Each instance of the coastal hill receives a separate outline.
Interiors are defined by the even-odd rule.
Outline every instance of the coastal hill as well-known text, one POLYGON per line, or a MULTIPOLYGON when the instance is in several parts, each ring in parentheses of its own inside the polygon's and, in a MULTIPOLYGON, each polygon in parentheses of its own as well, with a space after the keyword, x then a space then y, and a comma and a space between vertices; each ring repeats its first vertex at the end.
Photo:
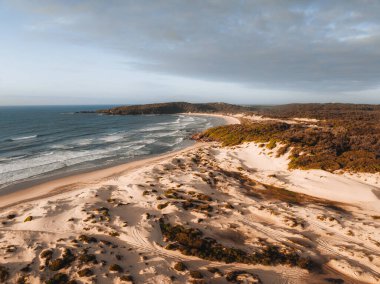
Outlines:
MULTIPOLYGON (((243 113, 248 114, 248 113, 275 118, 292 118, 296 117, 311 118, 321 120, 331 119, 346 120, 353 120, 353 117, 358 120, 380 120, 380 105, 356 104, 332 103, 324 103, 292 104, 265 106, 263 105, 253 105, 247 106, 231 104, 221 102, 209 103, 168 102, 166 103, 161 103, 133 105, 120 106, 108 109, 98 110, 95 112, 112 115, 130 115, 153 114, 199 113, 227 113, 232 114, 243 113)), ((81 113, 86 113, 86 110, 81 113)))
POLYGON ((360 120, 380 120, 380 105, 362 104, 334 103, 308 103, 306 104, 290 104, 270 106, 255 107, 255 113, 260 115, 273 117, 276 118, 292 118, 296 117, 311 118, 321 120, 331 119, 351 121, 360 120))
POLYGON ((98 110, 97 113, 100 113, 112 115, 130 115, 153 114, 165 114, 188 113, 237 113, 246 112, 252 110, 252 108, 248 107, 224 103, 196 103, 196 104, 184 102, 167 102, 169 103, 164 103, 148 104, 140 105, 122 106, 109 109, 102 110, 98 110))

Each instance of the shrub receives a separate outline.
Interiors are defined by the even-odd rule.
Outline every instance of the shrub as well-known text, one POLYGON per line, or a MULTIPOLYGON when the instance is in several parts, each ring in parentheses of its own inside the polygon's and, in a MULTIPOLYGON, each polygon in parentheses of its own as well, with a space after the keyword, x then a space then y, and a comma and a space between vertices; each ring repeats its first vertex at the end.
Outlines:
POLYGON ((110 232, 109 235, 115 237, 119 236, 120 234, 118 232, 114 231, 112 232, 110 232))
POLYGON ((40 255, 41 258, 44 259, 51 259, 53 254, 53 251, 49 249, 42 251, 40 255))
POLYGON ((215 274, 216 273, 221 273, 221 272, 218 268, 214 267, 207 267, 207 270, 211 273, 215 274))
POLYGON ((87 243, 93 243, 97 242, 97 239, 94 237, 90 237, 86 235, 81 235, 77 238, 81 241, 87 243))
POLYGON ((67 284, 69 280, 69 278, 66 274, 62 273, 56 273, 53 277, 46 281, 46 284, 67 284))
POLYGON ((156 207, 160 210, 166 208, 169 204, 169 202, 165 202, 167 203, 160 204, 156 207))
POLYGON ((50 262, 49 267, 49 269, 53 271, 57 271, 63 268, 67 267, 75 260, 75 256, 72 254, 71 250, 66 248, 63 253, 62 256, 62 257, 50 262))
POLYGON ((237 283, 256 283, 261 284, 262 282, 258 276, 254 274, 241 270, 235 270, 237 271, 232 271, 228 273, 227 272, 226 279, 227 281, 237 283))
POLYGON ((18 215, 14 214, 9 214, 8 216, 7 214, 7 219, 13 219, 18 215))
POLYGON ((89 263, 93 263, 95 264, 97 263, 97 259, 95 255, 93 254, 89 254, 85 253, 81 255, 78 258, 79 262, 83 264, 89 263))
POLYGON ((3 266, 0 265, 0 282, 4 283, 8 280, 9 276, 9 272, 7 268, 3 266))
POLYGON ((203 277, 202 273, 200 271, 192 270, 194 271, 190 271, 190 276, 195 279, 202 279, 203 277))
POLYGON ((29 216, 25 218, 24 222, 28 222, 33 220, 33 217, 31 216, 29 216))
POLYGON ((133 282, 133 277, 130 275, 124 275, 119 278, 123 281, 132 282, 133 282))
POLYGON ((123 272, 123 269, 120 265, 116 264, 112 264, 111 266, 110 264, 109 271, 116 272, 123 272))
POLYGON ((267 148, 271 150, 275 148, 277 144, 276 140, 273 139, 272 138, 266 146, 267 148))
POLYGON ((223 246, 214 239, 208 237, 204 237, 202 232, 200 230, 191 228, 186 228, 180 225, 171 225, 170 223, 166 223, 162 217, 159 221, 162 234, 166 241, 172 242, 165 249, 177 250, 186 255, 196 256, 203 259, 228 263, 237 262, 237 263, 256 264, 270 265, 287 264, 292 266, 301 265, 302 263, 303 268, 308 268, 314 265, 310 259, 306 261, 307 265, 304 264, 304 260, 295 252, 291 250, 285 250, 275 246, 267 244, 262 250, 250 254, 240 249, 223 246))
POLYGON ((89 277, 93 275, 94 274, 92 270, 88 268, 83 268, 85 269, 80 270, 77 272, 80 277, 89 277))
POLYGON ((187 267, 183 262, 178 262, 174 265, 174 269, 176 269, 178 271, 184 271, 188 268, 187 267))

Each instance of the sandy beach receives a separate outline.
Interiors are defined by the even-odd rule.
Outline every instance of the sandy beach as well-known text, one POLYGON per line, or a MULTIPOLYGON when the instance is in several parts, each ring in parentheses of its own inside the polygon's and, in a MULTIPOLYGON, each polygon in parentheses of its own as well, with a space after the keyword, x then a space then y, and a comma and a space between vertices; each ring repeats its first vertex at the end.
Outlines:
MULTIPOLYGON (((76 187, 77 184, 92 183, 97 183, 102 179, 121 174, 124 172, 132 170, 147 164, 154 163, 166 158, 169 158, 177 154, 179 154, 204 146, 200 142, 180 150, 167 153, 150 158, 141 159, 120 165, 98 170, 88 172, 56 179, 33 186, 8 194, 1 196, 0 201, 0 209, 5 207, 14 205, 23 201, 49 196, 69 190, 76 187)), ((231 124, 240 123, 239 119, 234 117, 220 114, 187 113, 182 114, 184 115, 199 116, 212 116, 222 118, 225 122, 225 124, 231 124)))
MULTIPOLYGON (((0 276, 12 283, 44 283, 53 279, 75 280, 81 283, 329 283, 380 283, 380 225, 379 174, 341 174, 315 170, 288 170, 288 156, 274 157, 275 149, 270 150, 251 142, 232 147, 222 147, 216 143, 196 143, 191 147, 163 155, 97 171, 56 180, 2 197, 0 201, 1 238, 0 243, 0 276), (198 249, 186 250, 185 239, 178 248, 170 246, 178 236, 162 231, 176 225, 191 232, 199 232, 194 237, 196 242, 204 242, 210 237, 214 246, 242 253, 272 248, 279 255, 274 263, 218 260, 210 251, 200 253, 198 249), (296 256, 297 261, 287 261, 296 256)), ((238 123, 238 118, 229 118, 228 123, 238 123)))

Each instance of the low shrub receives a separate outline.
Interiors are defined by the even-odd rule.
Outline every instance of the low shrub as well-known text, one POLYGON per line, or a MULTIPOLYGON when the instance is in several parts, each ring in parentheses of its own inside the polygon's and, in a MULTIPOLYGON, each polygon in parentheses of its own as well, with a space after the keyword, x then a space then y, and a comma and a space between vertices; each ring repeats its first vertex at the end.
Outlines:
POLYGON ((9 274, 8 268, 5 267, 0 265, 0 281, 1 283, 5 283, 8 279, 10 275, 9 274))
POLYGON ((71 263, 75 260, 75 256, 72 254, 71 250, 66 248, 62 254, 62 257, 55 260, 51 261, 49 265, 49 269, 53 271, 57 271, 63 268, 69 267, 71 263))
POLYGON ((89 236, 85 235, 81 235, 77 238, 81 241, 87 243, 96 243, 98 240, 94 237, 89 236))
POLYGON ((195 279, 202 279, 203 277, 202 273, 200 271, 192 270, 194 271, 190 271, 190 276, 195 279))
POLYGON ((46 281, 46 284, 67 284, 69 282, 69 278, 67 274, 61 273, 56 273, 53 277, 46 281))
POLYGON ((111 266, 110 264, 109 271, 114 272, 123 272, 123 269, 120 265, 116 264, 112 264, 111 266))
POLYGON ((27 216, 24 220, 24 222, 28 222, 33 220, 33 217, 31 216, 27 216))
POLYGON ((166 208, 170 203, 169 202, 165 202, 167 203, 159 204, 157 205, 157 209, 161 210, 162 209, 166 208))
POLYGON ((77 272, 80 277, 89 277, 95 274, 93 272, 92 270, 88 268, 83 268, 85 269, 80 270, 77 272))
POLYGON ((174 269, 178 271, 184 271, 188 268, 187 267, 183 262, 178 262, 174 265, 174 269))
POLYGON ((312 269, 318 266, 308 258, 304 258, 298 255, 295 251, 268 244, 259 251, 248 253, 240 249, 223 246, 214 239, 208 237, 204 237, 202 232, 198 229, 190 228, 186 228, 180 225, 172 225, 169 223, 165 222, 163 218, 160 218, 159 223, 164 240, 170 242, 166 247, 166 249, 177 250, 186 255, 196 256, 203 259, 228 263, 234 263, 232 262, 251 264, 275 265, 282 264, 286 264, 292 266, 298 266, 307 269, 312 269))

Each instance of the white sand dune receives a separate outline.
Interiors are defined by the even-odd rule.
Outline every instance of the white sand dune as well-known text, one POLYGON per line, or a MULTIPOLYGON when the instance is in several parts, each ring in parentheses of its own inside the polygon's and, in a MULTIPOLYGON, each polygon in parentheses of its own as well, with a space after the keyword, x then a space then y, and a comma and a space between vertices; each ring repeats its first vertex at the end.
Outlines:
POLYGON ((380 213, 380 199, 376 196, 375 192, 380 190, 380 186, 378 182, 380 179, 380 174, 366 174, 348 175, 336 174, 320 170, 288 170, 288 165, 289 161, 287 155, 276 158, 275 155, 269 153, 276 153, 276 149, 269 150, 264 147, 260 147, 254 143, 248 143, 238 147, 238 150, 231 151, 230 149, 223 150, 217 155, 222 159, 226 159, 227 163, 232 163, 236 160, 240 161, 245 167, 256 171, 251 177, 265 183, 280 186, 284 186, 289 190, 329 200, 353 204, 359 204, 376 211, 380 213), (357 178, 364 175, 367 178, 357 178))

